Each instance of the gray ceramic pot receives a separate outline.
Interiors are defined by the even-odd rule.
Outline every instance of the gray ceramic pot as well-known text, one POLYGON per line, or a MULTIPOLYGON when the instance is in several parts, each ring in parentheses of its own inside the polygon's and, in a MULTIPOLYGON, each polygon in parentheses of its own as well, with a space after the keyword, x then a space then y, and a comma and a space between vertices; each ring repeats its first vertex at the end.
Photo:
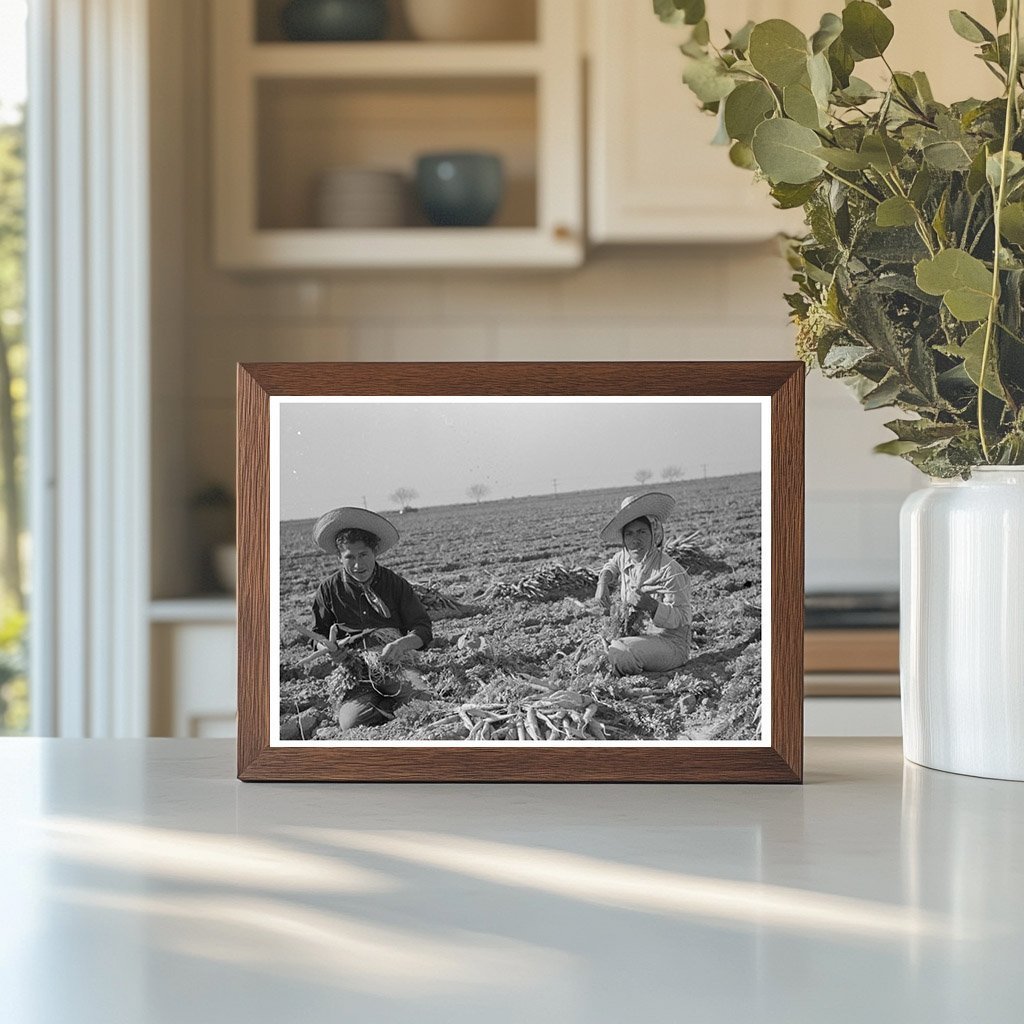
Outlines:
POLYGON ((282 29, 287 39, 295 41, 364 41, 381 39, 386 32, 388 19, 387 0, 290 0, 281 13, 282 29))
POLYGON ((417 162, 416 187, 421 204, 428 219, 435 226, 477 227, 487 225, 498 211, 504 194, 504 177, 502 159, 497 155, 478 152, 449 152, 422 155, 417 162))

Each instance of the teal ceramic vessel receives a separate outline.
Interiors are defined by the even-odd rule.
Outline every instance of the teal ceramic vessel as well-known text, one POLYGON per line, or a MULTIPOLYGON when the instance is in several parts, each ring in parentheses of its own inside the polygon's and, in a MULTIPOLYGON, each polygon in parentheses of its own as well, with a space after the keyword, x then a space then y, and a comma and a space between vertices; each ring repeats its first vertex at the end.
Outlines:
POLYGON ((434 226, 478 227, 487 225, 497 213, 504 195, 504 172, 501 158, 493 154, 477 152, 448 152, 422 155, 417 162, 416 179, 417 195, 428 219, 434 226))
POLYGON ((285 38, 294 41, 366 41, 382 39, 386 31, 388 20, 387 0, 291 0, 281 12, 281 23, 285 38))

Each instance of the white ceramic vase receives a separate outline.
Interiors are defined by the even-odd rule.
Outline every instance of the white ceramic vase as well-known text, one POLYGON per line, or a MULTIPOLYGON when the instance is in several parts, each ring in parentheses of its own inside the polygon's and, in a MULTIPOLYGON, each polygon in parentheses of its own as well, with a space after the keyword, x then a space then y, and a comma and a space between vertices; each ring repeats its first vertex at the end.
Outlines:
POLYGON ((904 754, 909 760, 927 767, 968 775, 1024 781, 1024 467, 979 467, 969 480, 937 480, 908 497, 901 512, 901 608, 900 651, 904 754))

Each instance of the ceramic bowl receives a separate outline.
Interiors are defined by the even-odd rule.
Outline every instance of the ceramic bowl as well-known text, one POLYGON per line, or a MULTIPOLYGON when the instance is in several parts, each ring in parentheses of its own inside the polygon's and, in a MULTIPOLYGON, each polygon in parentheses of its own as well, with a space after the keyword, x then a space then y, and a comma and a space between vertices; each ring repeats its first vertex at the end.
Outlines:
POLYGON ((478 152, 447 152, 422 155, 417 161, 416 178, 417 195, 428 220, 435 226, 477 227, 487 225, 496 215, 504 195, 504 172, 501 158, 495 154, 478 152))
POLYGON ((387 0, 291 0, 281 12, 281 23, 285 38, 294 41, 364 41, 381 39, 386 32, 388 19, 387 0))

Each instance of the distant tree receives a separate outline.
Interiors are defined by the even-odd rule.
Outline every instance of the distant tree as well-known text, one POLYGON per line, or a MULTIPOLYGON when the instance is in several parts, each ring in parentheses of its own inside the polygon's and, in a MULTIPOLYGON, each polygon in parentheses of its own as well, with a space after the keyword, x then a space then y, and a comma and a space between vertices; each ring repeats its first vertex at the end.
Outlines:
POLYGON ((681 467, 674 465, 665 467, 662 471, 663 480, 670 482, 675 482, 681 480, 685 475, 684 471, 681 467))
POLYGON ((389 495, 390 500, 396 503, 402 509, 409 507, 412 501, 418 497, 418 492, 414 489, 406 487, 400 487, 389 495))
POLYGON ((644 485, 652 478, 653 474, 650 469, 641 469, 636 472, 634 477, 636 481, 642 485, 644 485))
POLYGON ((482 499, 490 493, 490 488, 486 485, 478 483, 469 487, 466 492, 469 497, 473 499, 479 504, 482 499))
POLYGON ((0 560, 4 596, 23 609, 23 570, 19 549, 24 499, 24 433, 27 416, 27 406, 24 368, 27 363, 24 335, 25 181, 23 110, 18 109, 13 121, 0 119, 0 560))

